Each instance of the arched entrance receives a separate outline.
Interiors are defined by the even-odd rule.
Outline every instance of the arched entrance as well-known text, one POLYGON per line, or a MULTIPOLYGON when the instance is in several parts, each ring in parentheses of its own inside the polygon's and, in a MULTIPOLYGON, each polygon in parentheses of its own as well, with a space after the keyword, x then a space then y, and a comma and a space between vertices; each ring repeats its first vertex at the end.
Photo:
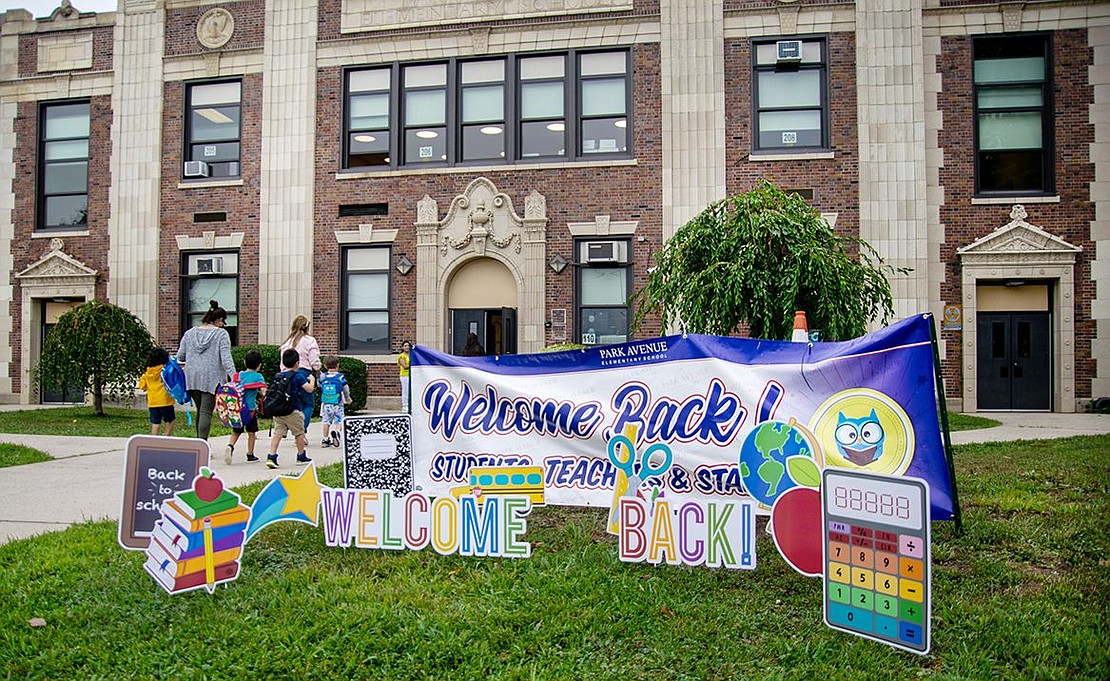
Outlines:
POLYGON ((479 257, 465 263, 454 273, 448 284, 447 300, 448 306, 448 333, 447 346, 452 354, 461 354, 469 333, 475 333, 486 354, 516 354, 516 312, 518 304, 518 294, 516 282, 510 271, 502 264, 493 258, 479 257))

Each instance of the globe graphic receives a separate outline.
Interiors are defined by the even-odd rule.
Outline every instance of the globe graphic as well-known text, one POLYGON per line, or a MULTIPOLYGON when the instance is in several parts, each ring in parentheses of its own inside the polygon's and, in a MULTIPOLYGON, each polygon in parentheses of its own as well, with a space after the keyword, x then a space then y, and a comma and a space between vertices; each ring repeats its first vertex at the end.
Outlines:
POLYGON ((739 465, 741 477, 746 490, 757 502, 769 508, 781 494, 798 485, 787 472, 786 458, 799 455, 814 458, 814 449, 808 435, 799 428, 783 421, 764 421, 748 434, 741 446, 739 454, 739 465))

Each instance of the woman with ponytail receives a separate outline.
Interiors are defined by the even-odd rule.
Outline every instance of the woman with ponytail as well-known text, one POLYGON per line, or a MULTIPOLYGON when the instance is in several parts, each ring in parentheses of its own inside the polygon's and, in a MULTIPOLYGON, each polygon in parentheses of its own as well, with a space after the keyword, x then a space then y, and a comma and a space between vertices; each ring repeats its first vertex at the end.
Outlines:
MULTIPOLYGON (((321 367, 319 346, 316 339, 308 334, 310 323, 306 315, 297 315, 292 321, 290 333, 279 348, 279 355, 287 349, 294 349, 298 352, 300 370, 315 375, 319 373, 321 367)), ((314 408, 314 403, 308 406, 304 412, 304 420, 306 439, 309 425, 314 408)))

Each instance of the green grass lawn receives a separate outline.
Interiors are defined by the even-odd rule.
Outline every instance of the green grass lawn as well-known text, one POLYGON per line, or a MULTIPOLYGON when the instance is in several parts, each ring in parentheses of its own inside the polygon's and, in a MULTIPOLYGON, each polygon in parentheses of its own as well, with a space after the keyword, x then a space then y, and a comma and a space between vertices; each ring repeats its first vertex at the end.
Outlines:
MULTIPOLYGON (((147 410, 111 407, 105 407, 105 417, 96 416, 91 406, 77 406, 7 411, 0 412, 0 433, 51 434, 68 436, 117 437, 129 437, 136 434, 150 434, 150 424, 147 410)), ((185 411, 178 409, 174 435, 182 437, 196 436, 194 411, 194 426, 188 426, 185 411)), ((231 431, 214 417, 210 437, 230 436, 231 431)))
POLYGON ((0 443, 0 468, 10 466, 14 466, 51 460, 52 457, 41 451, 33 448, 15 444, 4 443, 0 443))
MULTIPOLYGON (((118 548, 114 523, 93 523, 0 547, 0 678, 263 678, 273 676, 396 679, 564 679, 915 678, 1110 678, 1107 631, 1110 597, 1110 436, 958 446, 955 456, 966 531, 957 536, 951 523, 934 524, 933 651, 924 658, 830 629, 822 623, 821 581, 794 574, 761 531, 756 571, 628 565, 618 561, 615 539, 605 534, 603 509, 541 508, 532 512, 524 538, 533 544, 532 558, 515 561, 325 547, 321 529, 285 522, 266 528, 245 546, 241 578, 210 595, 203 591, 169 596, 142 570, 143 555, 118 548), (47 621, 40 629, 27 624, 35 616, 47 621)), ((322 484, 342 485, 338 465, 320 470, 322 484)), ((261 489, 258 483, 240 490, 248 504, 261 489)))
POLYGON ((949 431, 953 432, 969 430, 989 428, 999 426, 1000 422, 996 420, 984 417, 973 415, 953 412, 949 412, 948 416, 949 420, 949 431))

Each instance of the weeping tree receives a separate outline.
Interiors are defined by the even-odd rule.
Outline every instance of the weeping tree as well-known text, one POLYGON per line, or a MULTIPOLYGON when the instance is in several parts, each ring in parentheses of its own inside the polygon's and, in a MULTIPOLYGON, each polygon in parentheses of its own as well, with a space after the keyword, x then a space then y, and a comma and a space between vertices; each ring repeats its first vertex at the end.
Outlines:
POLYGON ((877 252, 863 240, 836 234, 826 221, 798 195, 785 193, 764 180, 755 189, 714 203, 678 230, 657 254, 646 285, 634 294, 637 310, 634 327, 650 314, 659 314, 664 329, 678 322, 690 332, 727 336, 746 323, 752 338, 790 339, 795 311, 805 310, 810 329, 821 329, 825 340, 845 340, 864 334, 869 321, 877 319, 886 324, 895 314, 887 276, 911 270, 887 266, 877 252))
POLYGON ((91 301, 62 315, 47 337, 36 373, 40 388, 59 389, 65 386, 79 386, 92 393, 95 415, 104 416, 103 401, 105 395, 114 400, 132 396, 139 377, 143 372, 146 356, 155 343, 142 321, 126 309, 105 302, 91 301))

